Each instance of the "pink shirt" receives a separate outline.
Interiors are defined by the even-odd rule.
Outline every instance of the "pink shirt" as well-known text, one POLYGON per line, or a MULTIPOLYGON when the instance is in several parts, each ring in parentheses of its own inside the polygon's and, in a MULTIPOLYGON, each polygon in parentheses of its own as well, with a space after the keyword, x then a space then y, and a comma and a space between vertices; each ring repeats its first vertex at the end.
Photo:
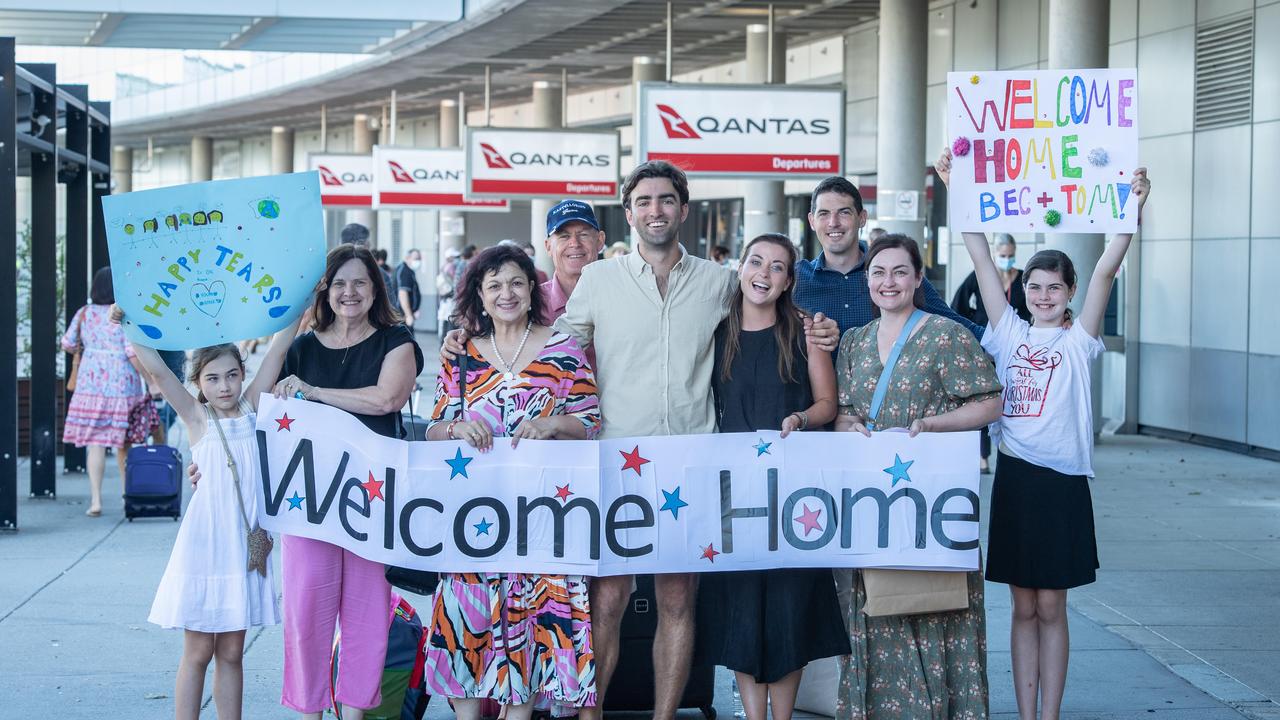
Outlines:
MULTIPOLYGON (((550 326, 561 316, 565 313, 569 295, 564 290, 556 276, 552 275, 552 277, 539 285, 543 303, 543 311, 542 324, 550 326)), ((593 344, 585 348, 586 357, 593 370, 596 366, 596 358, 593 344)))

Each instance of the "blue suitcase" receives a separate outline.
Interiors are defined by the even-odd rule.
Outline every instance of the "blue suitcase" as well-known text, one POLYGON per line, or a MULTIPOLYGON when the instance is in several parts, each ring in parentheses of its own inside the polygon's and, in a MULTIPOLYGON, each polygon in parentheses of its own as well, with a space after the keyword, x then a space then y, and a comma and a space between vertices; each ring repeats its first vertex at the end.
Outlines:
POLYGON ((126 460, 126 474, 124 486, 124 516, 131 522, 136 517, 171 517, 176 521, 181 515, 182 491, 181 477, 183 470, 182 456, 174 447, 161 445, 131 447, 126 460))

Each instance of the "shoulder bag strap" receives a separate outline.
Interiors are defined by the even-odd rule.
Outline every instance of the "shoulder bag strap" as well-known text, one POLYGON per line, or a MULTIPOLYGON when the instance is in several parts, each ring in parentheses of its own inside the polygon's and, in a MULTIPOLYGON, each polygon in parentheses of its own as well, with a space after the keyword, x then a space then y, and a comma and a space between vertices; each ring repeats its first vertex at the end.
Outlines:
POLYGON ((867 430, 874 430, 876 420, 892 379, 893 372, 901 353, 915 326, 927 313, 917 308, 908 319, 892 347, 876 386, 866 424, 867 430))
POLYGON ((251 531, 254 527, 250 522, 244 507, 242 491, 236 463, 231 454, 224 432, 218 419, 207 404, 204 407, 208 421, 216 430, 221 440, 227 460, 227 464, 231 471, 238 500, 239 509, 247 531, 251 531))

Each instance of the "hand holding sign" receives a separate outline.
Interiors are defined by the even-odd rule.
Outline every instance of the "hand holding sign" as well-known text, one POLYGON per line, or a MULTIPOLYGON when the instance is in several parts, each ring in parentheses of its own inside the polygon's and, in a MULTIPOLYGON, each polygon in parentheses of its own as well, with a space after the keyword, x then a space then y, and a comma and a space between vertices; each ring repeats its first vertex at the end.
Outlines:
POLYGON ((116 299, 126 314, 125 333, 131 341, 159 349, 185 349, 271 334, 287 326, 304 308, 323 269, 326 247, 317 175, 313 172, 203 183, 104 197, 103 205, 116 299))

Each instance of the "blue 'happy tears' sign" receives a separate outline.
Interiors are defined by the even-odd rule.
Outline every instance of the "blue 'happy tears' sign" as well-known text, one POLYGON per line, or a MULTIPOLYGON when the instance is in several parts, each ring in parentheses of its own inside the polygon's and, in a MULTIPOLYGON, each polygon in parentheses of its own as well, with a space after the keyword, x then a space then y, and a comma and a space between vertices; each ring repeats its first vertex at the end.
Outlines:
POLYGON ((187 349, 271 334, 287 326, 309 304, 315 284, 323 272, 326 244, 317 172, 199 183, 104 197, 103 204, 116 301, 126 313, 125 332, 129 340, 159 349, 187 349))

